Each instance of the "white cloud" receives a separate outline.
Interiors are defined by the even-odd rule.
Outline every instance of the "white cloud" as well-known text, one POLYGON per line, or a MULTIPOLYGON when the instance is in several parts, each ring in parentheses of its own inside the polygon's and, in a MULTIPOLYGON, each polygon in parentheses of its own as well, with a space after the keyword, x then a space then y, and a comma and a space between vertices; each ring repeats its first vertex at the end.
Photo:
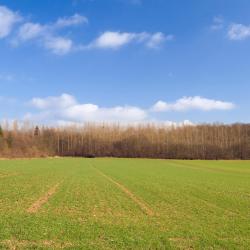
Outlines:
POLYGON ((29 103, 29 105, 38 110, 31 113, 27 113, 24 118, 33 121, 44 123, 50 123, 55 124, 59 122, 68 123, 99 122, 120 122, 124 124, 135 124, 142 123, 146 124, 151 123, 155 123, 165 125, 172 125, 176 126, 183 125, 193 125, 188 120, 183 123, 176 123, 169 121, 165 121, 154 119, 154 112, 160 112, 173 111, 177 112, 189 110, 200 110, 204 111, 219 110, 228 110, 234 108, 234 104, 227 102, 218 101, 199 97, 184 97, 173 103, 168 103, 161 101, 157 102, 152 108, 148 109, 132 106, 127 106, 101 107, 95 104, 89 103, 79 103, 74 96, 67 94, 63 94, 60 96, 52 96, 44 98, 33 98, 29 103))
POLYGON ((18 44, 19 46, 20 42, 26 42, 29 40, 33 40, 39 45, 55 54, 59 55, 63 55, 69 53, 73 48, 73 41, 70 39, 62 36, 58 36, 54 34, 50 28, 51 27, 40 25, 42 24, 34 23, 24 23, 20 28, 18 34, 18 38, 12 42, 12 44, 17 46, 18 44))
POLYGON ((64 114, 63 112, 64 117, 70 120, 87 121, 116 121, 127 122, 140 121, 144 120, 147 116, 146 112, 143 110, 137 107, 124 106, 124 107, 119 106, 110 108, 105 108, 92 104, 80 104, 68 108, 64 110, 64 114))
MULTIPOLYGON (((77 51, 96 48, 103 49, 118 49, 130 43, 139 43, 144 45, 149 48, 154 49, 159 48, 161 44, 167 41, 173 40, 174 36, 172 35, 166 35, 161 32, 152 33, 146 32, 142 32, 138 33, 106 31, 90 43, 75 45, 72 40, 61 34, 63 29, 83 24, 88 23, 88 19, 84 16, 76 13, 72 16, 58 18, 55 22, 43 24, 31 22, 22 23, 15 36, 11 38, 10 43, 11 44, 16 47, 26 42, 31 41, 48 50, 55 54, 62 55, 66 54, 72 51, 77 51)), ((14 24, 22 19, 18 13, 14 12, 6 7, 0 5, 0 38, 8 36, 12 30, 14 24)), ((134 3, 138 3, 141 1, 135 0, 134 3)))
POLYGON ((119 32, 107 31, 103 33, 96 39, 88 45, 78 45, 73 47, 73 42, 71 39, 65 38, 61 36, 57 36, 55 31, 60 27, 65 27, 68 25, 73 25, 73 23, 77 23, 77 20, 69 18, 71 19, 59 19, 56 23, 49 26, 47 25, 42 25, 38 23, 31 23, 31 22, 23 24, 19 29, 17 40, 12 43, 17 46, 20 42, 24 42, 32 39, 38 42, 45 48, 51 50, 53 53, 62 55, 68 53, 74 49, 75 51, 79 50, 83 50, 96 48, 103 49, 117 49, 122 47, 132 42, 145 44, 149 48, 153 49, 158 48, 163 42, 173 40, 173 35, 165 35, 161 32, 153 33, 149 33, 145 32, 137 33, 119 32))
POLYGON ((72 40, 67 38, 61 37, 49 37, 48 39, 47 37, 44 43, 44 47, 50 50, 54 53, 59 55, 63 55, 68 53, 72 50, 73 46, 73 44, 72 40))
POLYGON ((92 48, 113 49, 117 49, 128 44, 132 42, 143 43, 145 43, 146 46, 150 48, 156 48, 165 41, 174 39, 173 38, 172 34, 167 36, 160 32, 154 33, 153 34, 145 32, 138 33, 118 32, 111 31, 107 31, 103 33, 87 47, 92 48))
POLYGON ((6 7, 4 6, 0 6, 0 38, 2 38, 6 37, 10 34, 15 23, 19 22, 21 19, 21 17, 18 13, 14 12, 6 7))
POLYGON ((223 101, 204 98, 199 96, 194 96, 196 97, 184 97, 180 99, 173 103, 168 103, 163 101, 159 101, 152 106, 151 111, 156 112, 177 111, 198 110, 206 111, 217 110, 230 110, 234 108, 235 106, 233 103, 229 102, 225 102, 223 101))
POLYGON ((40 110, 40 112, 32 114, 33 113, 26 114, 25 119, 45 121, 45 120, 49 120, 75 122, 88 122, 86 121, 100 122, 105 121, 114 122, 118 121, 123 122, 137 122, 145 120, 147 116, 147 111, 137 107, 127 106, 117 106, 108 108, 104 107, 100 107, 94 104, 84 104, 78 103, 74 97, 67 94, 63 94, 57 97, 37 98, 33 98, 30 102, 31 106, 40 110))
POLYGON ((30 101, 30 105, 34 107, 42 110, 49 109, 57 108, 62 109, 72 106, 76 105, 77 103, 76 99, 72 96, 68 94, 63 94, 60 96, 56 97, 52 96, 44 98, 34 98, 30 101))
POLYGON ((213 18, 213 22, 210 28, 215 31, 216 30, 221 30, 224 26, 224 19, 221 17, 218 16, 213 18))
POLYGON ((40 25, 42 24, 36 23, 24 23, 20 28, 18 33, 18 37, 16 41, 14 41, 14 44, 17 45, 21 42, 24 42, 29 40, 33 40, 46 49, 51 51, 51 52, 55 54, 62 55, 69 53, 73 48, 73 42, 71 39, 60 36, 55 35, 52 26, 40 25))
POLYGON ((137 36, 133 33, 126 33, 116 32, 106 31, 97 38, 93 44, 93 47, 102 48, 118 48, 127 44, 131 42, 137 36))
POLYGON ((230 40, 237 41, 244 40, 248 38, 250 38, 250 25, 246 25, 239 23, 232 23, 229 25, 226 23, 222 17, 214 17, 213 22, 214 23, 210 26, 211 30, 215 31, 223 29, 226 25, 227 27, 227 38, 230 40))
POLYGON ((34 39, 40 36, 44 36, 45 37, 50 36, 54 36, 53 34, 59 29, 72 26, 78 25, 87 22, 87 18, 78 14, 76 14, 70 17, 59 18, 55 23, 42 25, 43 24, 29 22, 25 23, 19 28, 18 37, 20 39, 24 41, 30 39, 34 39))
POLYGON ((87 22, 87 18, 78 14, 76 14, 70 17, 59 18, 55 23, 49 24, 44 24, 28 22, 23 24, 19 29, 17 36, 12 42, 12 44, 18 46, 21 42, 25 42, 29 40, 33 40, 46 49, 50 50, 51 52, 59 55, 63 55, 68 53, 72 51, 73 47, 73 41, 70 39, 57 34, 59 29, 73 26, 82 24, 87 22))
POLYGON ((54 25, 55 27, 60 28, 68 27, 73 26, 79 25, 84 23, 88 23, 88 19, 84 16, 77 14, 74 15, 70 17, 59 18, 54 25))
POLYGON ((232 24, 229 28, 228 32, 228 36, 230 40, 243 40, 250 37, 250 26, 248 26, 241 24, 232 24))
POLYGON ((149 36, 149 39, 146 44, 149 48, 158 48, 162 43, 166 41, 170 41, 174 39, 174 36, 172 35, 167 35, 167 36, 160 32, 158 32, 149 36))
POLYGON ((44 32, 45 32, 45 27, 38 23, 34 23, 28 22, 30 23, 26 23, 21 26, 18 33, 18 38, 19 36, 20 40, 24 41, 37 38, 38 37, 44 32))

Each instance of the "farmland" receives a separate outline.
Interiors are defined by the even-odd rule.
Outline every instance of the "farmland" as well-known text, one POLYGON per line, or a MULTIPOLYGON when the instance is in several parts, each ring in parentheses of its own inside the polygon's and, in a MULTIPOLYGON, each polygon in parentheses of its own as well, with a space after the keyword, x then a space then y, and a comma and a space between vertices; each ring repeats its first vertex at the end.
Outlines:
POLYGON ((0 249, 250 249, 250 161, 212 161, 128 159, 104 158, 93 159, 73 158, 53 158, 49 159, 15 160, 0 160, 0 249))

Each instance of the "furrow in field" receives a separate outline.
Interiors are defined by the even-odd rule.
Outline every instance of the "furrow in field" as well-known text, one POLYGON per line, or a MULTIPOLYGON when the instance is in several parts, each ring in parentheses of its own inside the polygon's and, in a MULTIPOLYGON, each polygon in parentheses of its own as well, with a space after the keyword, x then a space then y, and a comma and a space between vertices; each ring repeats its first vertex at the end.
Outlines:
POLYGON ((114 184, 120 189, 132 200, 140 207, 142 211, 146 213, 146 214, 150 216, 154 216, 155 213, 154 212, 145 202, 140 199, 127 188, 120 183, 114 180, 110 177, 106 175, 98 169, 94 167, 93 167, 99 174, 114 184))
POLYGON ((60 184, 61 183, 57 183, 57 184, 50 188, 46 194, 43 194, 45 195, 41 197, 30 206, 26 211, 29 213, 34 213, 38 212, 38 211, 41 207, 43 204, 47 203, 50 197, 56 193, 57 189, 60 184))

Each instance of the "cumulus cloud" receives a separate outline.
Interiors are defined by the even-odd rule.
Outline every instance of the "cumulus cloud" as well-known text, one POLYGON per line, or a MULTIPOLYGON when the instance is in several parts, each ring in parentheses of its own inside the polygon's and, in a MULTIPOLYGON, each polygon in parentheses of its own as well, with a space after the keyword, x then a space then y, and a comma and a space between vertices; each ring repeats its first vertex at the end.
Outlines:
POLYGON ((140 43, 144 43, 147 47, 151 48, 155 48, 160 46, 164 41, 173 39, 173 36, 171 35, 166 36, 166 35, 160 32, 154 33, 140 32, 142 33, 134 33, 111 31, 107 31, 103 33, 102 33, 97 39, 88 46, 91 48, 112 49, 117 49, 128 44, 132 42, 140 43))
POLYGON ((89 121, 120 121, 122 122, 127 121, 125 122, 134 121, 141 121, 145 119, 147 115, 145 111, 141 109, 136 107, 124 106, 120 106, 109 108, 105 108, 92 104, 79 104, 65 109, 64 116, 66 118, 70 120, 89 121))
POLYGON ((141 108, 130 106, 117 106, 108 108, 106 107, 100 107, 97 105, 89 103, 85 104, 78 103, 76 99, 72 96, 67 94, 63 94, 57 97, 37 98, 33 98, 30 102, 31 106, 40 110, 40 112, 32 114, 26 114, 25 119, 38 120, 52 120, 74 122, 85 122, 89 121, 98 122, 107 121, 114 122, 118 121, 123 122, 132 122, 141 121, 145 120, 147 116, 147 112, 141 108))
MULTIPOLYGON (((154 118, 154 112, 162 112, 173 111, 177 112, 189 110, 200 110, 204 111, 221 110, 229 110, 235 107, 233 103, 232 103, 198 97, 184 97, 173 103, 168 103, 161 101, 158 102, 150 108, 142 108, 134 106, 124 106, 102 107, 92 103, 80 103, 74 96, 67 94, 63 94, 59 96, 53 96, 42 98, 33 98, 28 104, 36 110, 31 113, 27 113, 24 118, 33 121, 45 123, 45 122, 56 123, 60 122, 67 123, 100 122, 117 122, 134 124, 143 123, 145 124, 150 123, 160 123, 164 125, 178 125, 172 122, 159 120, 154 118)), ((184 123, 179 124, 192 125, 188 120, 184 123)))
POLYGON ((235 106, 234 104, 230 102, 226 102, 218 100, 209 99, 198 96, 194 96, 196 97, 184 97, 180 99, 173 103, 168 103, 163 101, 159 101, 155 103, 151 109, 154 112, 178 111, 199 110, 205 111, 220 110, 230 110, 234 108, 235 106))
POLYGON ((228 39, 234 41, 239 41, 244 40, 250 38, 250 25, 246 25, 239 23, 233 23, 229 24, 226 22, 225 22, 223 18, 218 16, 219 17, 214 17, 212 25, 210 26, 211 30, 216 31, 224 29, 225 26, 227 28, 226 33, 228 39))
POLYGON ((38 109, 44 110, 47 109, 51 109, 56 108, 63 109, 68 107, 73 106, 77 104, 76 98, 68 94, 63 94, 60 96, 52 96, 44 98, 34 98, 30 101, 30 105, 38 109))
POLYGON ((237 24, 235 23, 231 25, 228 30, 228 36, 230 40, 243 40, 250 37, 250 26, 248 26, 241 24, 237 24))
POLYGON ((233 41, 237 41, 244 40, 250 38, 250 25, 246 25, 239 23, 234 23, 228 24, 222 17, 218 16, 216 17, 214 17, 212 25, 210 26, 211 30, 216 31, 224 29, 226 26, 226 34, 228 39, 233 41))
POLYGON ((19 22, 21 20, 21 16, 16 12, 15 12, 4 6, 0 6, 0 38, 2 38, 6 37, 10 34, 15 23, 19 22))
POLYGON ((131 33, 127 33, 115 32, 107 31, 102 34, 92 43, 92 47, 103 48, 118 48, 127 44, 131 42, 136 36, 136 34, 131 33))

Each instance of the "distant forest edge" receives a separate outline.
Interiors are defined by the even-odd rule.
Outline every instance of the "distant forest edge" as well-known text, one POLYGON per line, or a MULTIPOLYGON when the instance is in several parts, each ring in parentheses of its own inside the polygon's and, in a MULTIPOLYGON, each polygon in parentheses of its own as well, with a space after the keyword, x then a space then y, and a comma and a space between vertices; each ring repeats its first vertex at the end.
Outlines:
POLYGON ((16 121, 11 125, 11 129, 7 127, 0 127, 0 158, 7 158, 37 157, 60 156, 87 157, 113 157, 136 158, 188 159, 250 159, 250 124, 241 124, 223 125, 219 124, 171 127, 167 126, 147 125, 129 126, 109 125, 86 124, 81 127, 77 126, 59 127, 31 127, 19 126, 16 121))

